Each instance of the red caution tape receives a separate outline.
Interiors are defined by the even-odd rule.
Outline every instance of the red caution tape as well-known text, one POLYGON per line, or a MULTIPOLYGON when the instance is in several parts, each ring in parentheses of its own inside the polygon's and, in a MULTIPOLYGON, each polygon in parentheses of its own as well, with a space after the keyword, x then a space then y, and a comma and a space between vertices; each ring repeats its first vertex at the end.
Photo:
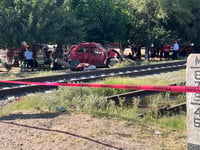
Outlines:
POLYGON ((8 81, 0 81, 0 82, 9 83, 21 84, 38 85, 56 86, 65 86, 82 87, 88 87, 105 88, 111 88, 124 89, 141 90, 157 91, 161 91, 178 92, 185 92, 196 93, 200 93, 200 86, 166 86, 148 85, 123 85, 99 84, 93 84, 75 83, 65 83, 41 82, 33 82, 15 81, 10 81, 6 80, 8 81))
POLYGON ((23 99, 19 98, 16 98, 15 101, 21 101, 23 99))

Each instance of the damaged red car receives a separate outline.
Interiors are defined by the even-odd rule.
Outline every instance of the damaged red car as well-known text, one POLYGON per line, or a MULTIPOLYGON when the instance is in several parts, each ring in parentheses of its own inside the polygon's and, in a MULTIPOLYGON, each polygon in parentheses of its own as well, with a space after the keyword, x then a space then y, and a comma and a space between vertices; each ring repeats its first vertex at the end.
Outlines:
POLYGON ((81 63, 88 63, 92 65, 94 65, 98 67, 106 67, 104 66, 110 67, 119 62, 122 61, 122 57, 120 53, 116 50, 103 47, 101 44, 93 42, 89 42, 85 43, 81 43, 76 45, 73 45, 71 49, 68 53, 67 58, 69 62, 75 61, 79 61, 81 63))

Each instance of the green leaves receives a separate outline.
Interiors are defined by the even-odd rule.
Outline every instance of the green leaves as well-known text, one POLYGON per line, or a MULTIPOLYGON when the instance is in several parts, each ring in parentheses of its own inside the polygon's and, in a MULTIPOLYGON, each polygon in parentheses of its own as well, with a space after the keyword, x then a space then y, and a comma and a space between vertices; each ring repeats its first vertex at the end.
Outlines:
POLYGON ((145 0, 141 1, 135 0, 126 0, 122 1, 116 0, 38 0, 0 0, 0 47, 3 47, 7 42, 10 47, 15 46, 20 46, 22 41, 26 41, 30 44, 35 44, 36 42, 43 43, 56 43, 56 42, 68 44, 75 44, 84 41, 94 41, 104 44, 112 42, 120 42, 125 43, 129 39, 139 44, 146 45, 150 43, 156 43, 161 46, 165 42, 171 42, 174 37, 186 42, 192 40, 198 43, 200 43, 198 36, 200 32, 200 18, 199 16, 200 0, 170 0, 145 0))

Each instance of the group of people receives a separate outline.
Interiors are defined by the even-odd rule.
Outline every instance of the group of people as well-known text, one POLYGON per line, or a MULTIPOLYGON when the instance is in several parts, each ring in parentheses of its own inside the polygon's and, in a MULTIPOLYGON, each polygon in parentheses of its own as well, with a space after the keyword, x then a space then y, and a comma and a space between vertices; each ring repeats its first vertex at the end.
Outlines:
POLYGON ((30 49, 30 47, 29 46, 25 47, 24 56, 24 67, 27 68, 31 68, 32 71, 34 71, 35 66, 36 68, 35 64, 35 60, 37 63, 37 67, 39 71, 43 70, 44 68, 45 62, 47 57, 44 49, 41 45, 37 45, 36 48, 36 52, 35 59, 34 61, 33 53, 30 49))
POLYGON ((141 60, 141 46, 140 45, 132 44, 131 46, 131 50, 132 54, 128 57, 131 57, 131 59, 134 59, 133 57, 135 54, 135 58, 137 60, 141 60))
MULTIPOLYGON (((156 58, 160 58, 161 61, 163 57, 165 60, 169 60, 171 57, 173 60, 177 60, 178 58, 180 48, 179 44, 177 40, 175 40, 173 44, 174 45, 170 45, 166 43, 162 46, 164 47, 158 48, 153 45, 155 44, 150 44, 152 45, 148 48, 146 48, 145 54, 145 58, 147 57, 148 59, 152 59, 152 60, 156 58), (172 56, 170 56, 170 52, 172 52, 172 56)), ((135 60, 140 60, 141 58, 141 47, 137 46, 136 44, 132 44, 131 47, 132 57, 134 56, 136 56, 135 60)), ((134 58, 130 58, 132 59, 134 58)))
MULTIPOLYGON (((173 60, 177 60, 178 58, 178 52, 180 48, 179 44, 178 44, 177 40, 175 40, 173 46, 172 44, 172 49, 173 53, 172 54, 172 58, 173 60)), ((171 49, 170 45, 166 43, 165 44, 163 47, 164 58, 167 60, 169 60, 170 56, 169 54, 171 49)))

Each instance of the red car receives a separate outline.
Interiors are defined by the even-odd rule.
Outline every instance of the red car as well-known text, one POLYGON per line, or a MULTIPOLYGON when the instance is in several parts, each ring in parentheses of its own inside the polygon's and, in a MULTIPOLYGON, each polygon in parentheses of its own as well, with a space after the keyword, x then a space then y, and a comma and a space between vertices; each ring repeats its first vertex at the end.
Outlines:
POLYGON ((88 63, 92 65, 94 65, 98 67, 107 66, 109 67, 114 65, 116 63, 122 60, 121 54, 117 51, 113 49, 104 48, 101 44, 93 42, 86 42, 88 43, 83 43, 72 46, 71 50, 69 52, 67 58, 68 56, 68 61, 80 61, 80 63, 88 63))

